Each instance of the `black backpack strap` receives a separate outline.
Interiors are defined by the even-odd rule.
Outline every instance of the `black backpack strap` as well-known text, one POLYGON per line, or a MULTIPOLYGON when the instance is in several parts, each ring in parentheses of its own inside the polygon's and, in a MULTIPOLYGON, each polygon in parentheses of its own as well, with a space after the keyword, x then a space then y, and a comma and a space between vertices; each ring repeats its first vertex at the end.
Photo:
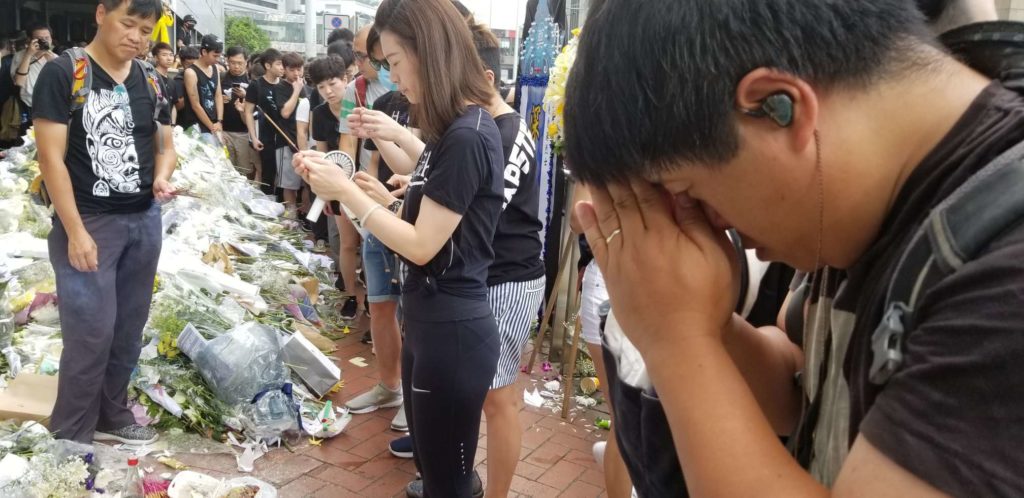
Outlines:
POLYGON ((145 61, 137 59, 133 59, 133 63, 137 65, 142 71, 147 81, 147 89, 153 105, 153 113, 152 117, 157 134, 156 141, 158 154, 162 153, 164 146, 161 135, 162 125, 159 121, 159 113, 169 105, 160 77, 154 66, 145 61))
POLYGON ((971 177, 933 210, 914 236, 902 255, 890 281, 885 304, 885 315, 872 336, 873 360, 869 378, 874 384, 884 385, 900 367, 903 360, 902 347, 905 333, 914 328, 918 301, 930 285, 956 272, 966 263, 974 259, 1002 233, 1024 219, 1024 141, 1001 155, 971 177))

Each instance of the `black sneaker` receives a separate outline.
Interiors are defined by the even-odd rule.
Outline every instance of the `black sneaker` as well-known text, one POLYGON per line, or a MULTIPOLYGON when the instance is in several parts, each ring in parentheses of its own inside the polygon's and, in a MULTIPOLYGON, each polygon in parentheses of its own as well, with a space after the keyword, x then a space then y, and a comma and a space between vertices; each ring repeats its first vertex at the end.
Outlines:
POLYGON ((137 424, 133 424, 116 430, 102 431, 95 431, 93 439, 96 441, 114 441, 130 445, 143 445, 153 443, 159 438, 156 430, 150 427, 141 426, 137 424))
POLYGON ((355 319, 357 315, 358 311, 358 305, 357 301, 355 297, 349 297, 342 306, 341 313, 340 313, 342 318, 350 321, 355 319))
POLYGON ((369 299, 365 299, 367 300, 364 300, 364 304, 363 309, 364 307, 364 313, 367 318, 371 318, 370 311, 369 303, 369 299))
POLYGON ((364 344, 373 344, 372 335, 370 331, 365 331, 362 338, 361 338, 360 342, 364 344))
POLYGON ((334 284, 335 288, 340 292, 345 293, 346 291, 346 287, 344 281, 344 279, 339 275, 336 279, 335 283, 334 284))
POLYGON ((303 232, 309 233, 313 231, 313 225, 304 215, 300 213, 300 217, 299 222, 300 227, 303 232))
MULTIPOLYGON (((406 496, 409 498, 422 498, 424 495, 422 478, 409 482, 406 488, 406 496)), ((478 473, 474 470, 473 474, 472 493, 473 498, 481 498, 484 494, 483 486, 478 473)))
POLYGON ((391 454, 398 458, 412 459, 414 455, 411 436, 407 436, 409 435, 392 440, 389 444, 389 450, 391 454))

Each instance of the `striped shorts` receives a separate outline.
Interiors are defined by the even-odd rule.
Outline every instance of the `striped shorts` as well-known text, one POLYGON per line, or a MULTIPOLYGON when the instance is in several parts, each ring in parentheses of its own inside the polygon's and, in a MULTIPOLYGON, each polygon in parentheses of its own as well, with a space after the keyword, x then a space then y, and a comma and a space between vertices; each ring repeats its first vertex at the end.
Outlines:
POLYGON ((531 333, 533 323, 537 318, 542 303, 545 286, 545 277, 543 276, 531 281, 521 282, 510 282, 496 285, 489 288, 488 300, 498 327, 501 343, 497 369, 490 389, 496 389, 513 384, 519 373, 523 348, 531 333))

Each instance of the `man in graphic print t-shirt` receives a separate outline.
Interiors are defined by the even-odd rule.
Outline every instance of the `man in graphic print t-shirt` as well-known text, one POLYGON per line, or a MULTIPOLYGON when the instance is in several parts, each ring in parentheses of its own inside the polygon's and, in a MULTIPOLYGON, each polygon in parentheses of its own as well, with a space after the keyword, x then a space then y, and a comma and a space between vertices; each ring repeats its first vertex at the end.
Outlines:
POLYGON ((57 214, 49 238, 49 253, 56 277, 63 346, 57 397, 49 427, 60 438, 90 444, 94 439, 143 444, 156 440, 155 430, 137 425, 127 406, 127 386, 140 354, 142 329, 147 321, 162 235, 159 201, 168 201, 175 195, 170 180, 176 161, 167 106, 156 106, 144 62, 133 60, 141 40, 149 36, 163 9, 159 0, 101 0, 96 9, 97 35, 85 49, 89 57, 90 91, 79 105, 71 105, 77 64, 69 57, 60 57, 45 67, 36 86, 33 113, 41 172, 57 214))

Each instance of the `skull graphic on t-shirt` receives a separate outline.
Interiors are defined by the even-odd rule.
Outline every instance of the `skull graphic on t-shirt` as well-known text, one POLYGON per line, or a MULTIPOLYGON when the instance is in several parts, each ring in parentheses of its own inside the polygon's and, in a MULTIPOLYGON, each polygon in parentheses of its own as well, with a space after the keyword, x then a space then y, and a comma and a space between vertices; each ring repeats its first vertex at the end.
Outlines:
POLYGON ((140 164, 133 135, 134 123, 127 92, 120 92, 100 89, 90 92, 83 110, 83 124, 86 134, 86 145, 91 158, 93 172, 97 178, 93 188, 93 195, 99 197, 109 197, 111 191, 122 193, 138 193, 140 189, 140 164))

